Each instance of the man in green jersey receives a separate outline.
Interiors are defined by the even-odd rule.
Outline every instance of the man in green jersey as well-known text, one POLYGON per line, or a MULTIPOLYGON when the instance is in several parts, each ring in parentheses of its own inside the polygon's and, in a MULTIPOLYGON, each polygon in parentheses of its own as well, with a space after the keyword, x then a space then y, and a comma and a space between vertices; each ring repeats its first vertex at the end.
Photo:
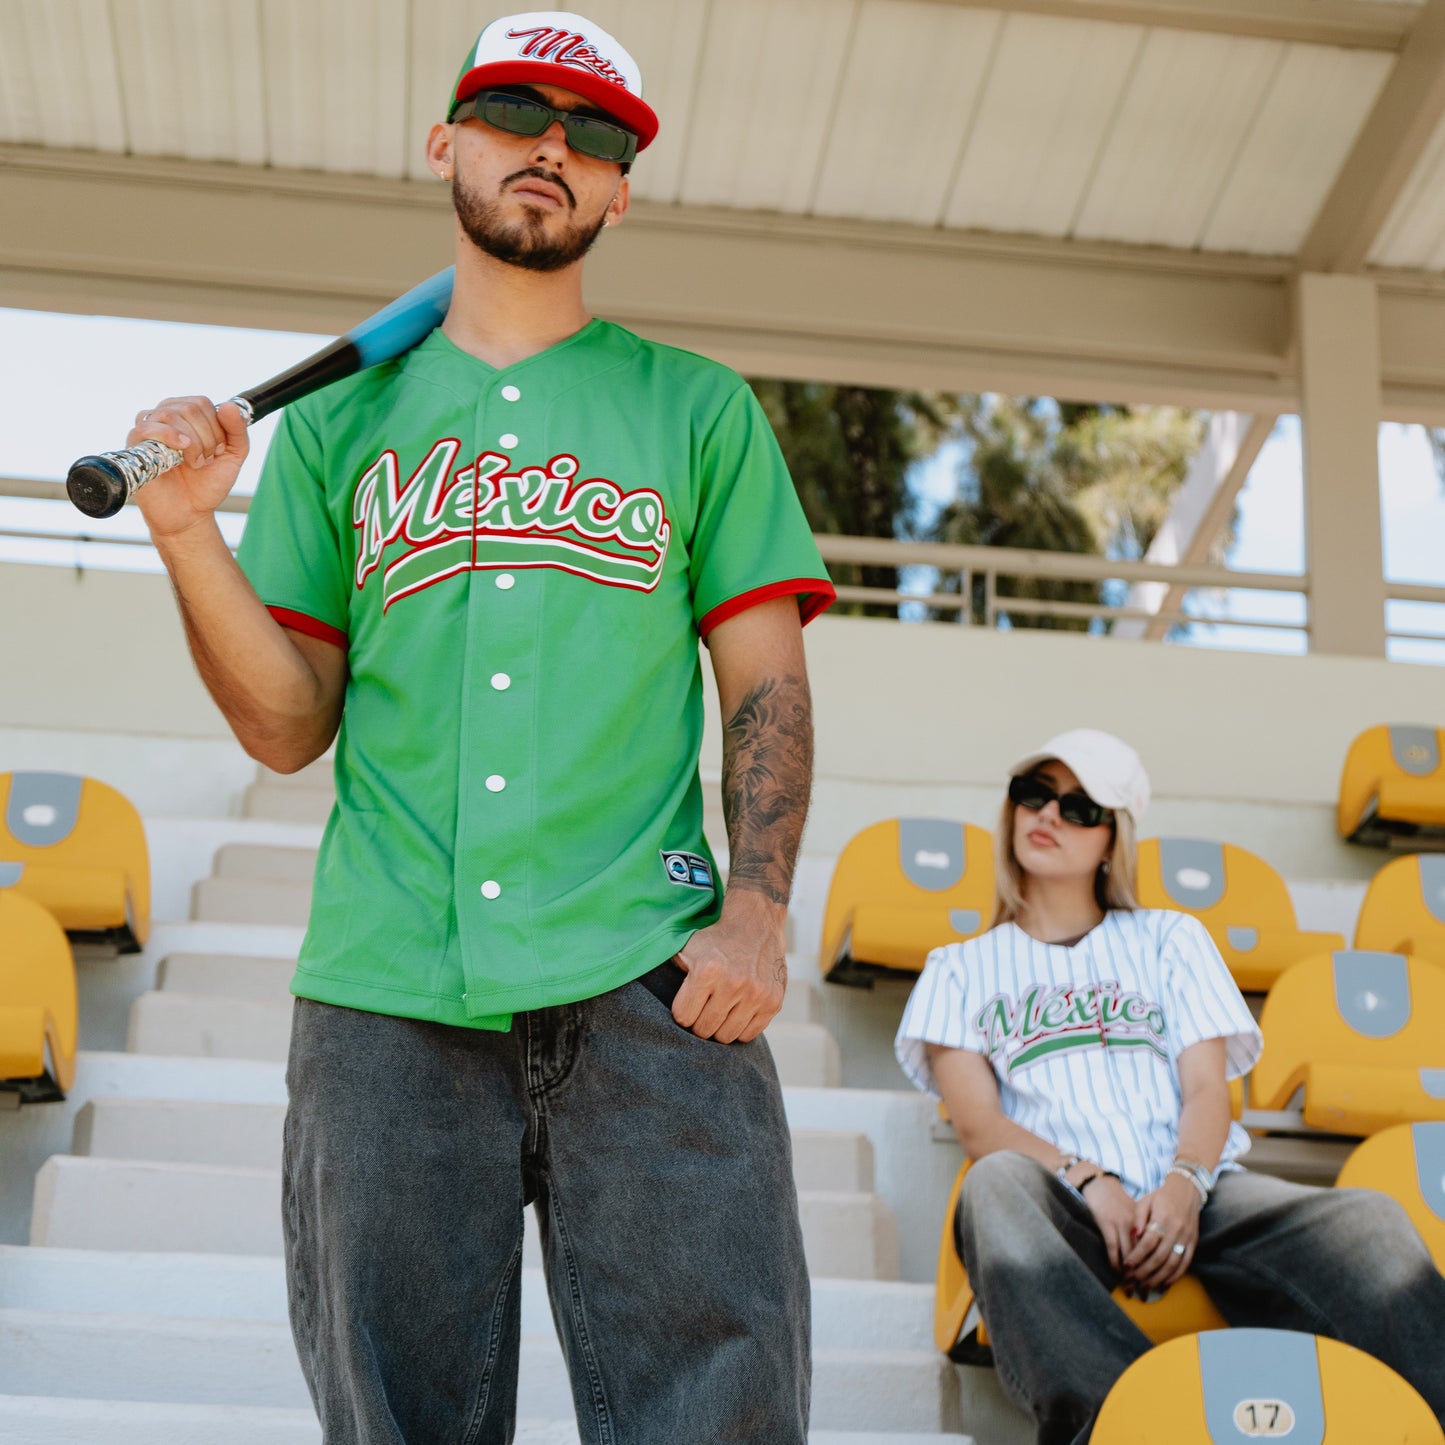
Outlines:
POLYGON ((638 1445, 725 1440, 804 1445, 808 1402, 808 1293, 785 1119, 763 1030, 783 1002, 784 918, 810 786, 812 731, 800 627, 833 596, 773 437, 748 388, 732 371, 589 317, 581 299, 582 257, 628 211, 628 166, 657 130, 636 65, 614 38, 578 15, 544 11, 494 21, 471 49, 425 154, 455 199, 457 284, 446 322, 411 352, 297 403, 281 418, 235 565, 213 519, 247 453, 246 431, 234 406, 171 398, 141 415, 130 440, 154 437, 184 451, 186 463, 139 494, 202 676, 248 751, 277 770, 294 771, 336 744, 337 803, 321 846, 312 914, 296 976, 283 1206, 293 1327, 328 1445, 510 1441, 517 1407, 523 1207, 535 1202, 551 1300, 583 1440, 638 1445), (702 828, 700 637, 708 646, 721 700, 730 875, 724 892, 702 828))

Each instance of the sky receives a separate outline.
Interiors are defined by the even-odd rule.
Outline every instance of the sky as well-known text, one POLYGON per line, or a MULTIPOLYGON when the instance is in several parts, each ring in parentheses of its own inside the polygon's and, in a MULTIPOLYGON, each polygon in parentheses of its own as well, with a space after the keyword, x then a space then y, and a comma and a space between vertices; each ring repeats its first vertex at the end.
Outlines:
MULTIPOLYGON (((0 476, 61 480, 76 456, 122 445, 136 413, 168 395, 203 394, 221 399, 254 384, 320 348, 331 337, 106 317, 65 315, 0 308, 0 354, 8 358, 6 384, 0 391, 0 476)), ((1387 423, 1380 430, 1380 462, 1386 577, 1445 586, 1445 495, 1422 428, 1387 423)), ((1238 538, 1228 564, 1241 570, 1298 573, 1304 564, 1302 457, 1298 418, 1281 418, 1240 493, 1238 538)), ((102 523, 83 518, 66 503, 0 498, 0 559, 156 571, 158 559, 144 546, 76 542, 77 534, 141 541, 146 531, 134 508, 102 523), (40 541, 4 536, 7 531, 45 532, 56 540, 40 541)), ((1229 626, 1230 616, 1298 623, 1303 617, 1302 600, 1291 595, 1234 591, 1220 595, 1193 593, 1190 609, 1221 620, 1191 627, 1191 644, 1294 652, 1304 650, 1302 633, 1229 626)), ((1445 664, 1445 606, 1396 603, 1389 619, 1394 628, 1440 634, 1440 643, 1391 639, 1391 657, 1445 664)), ((913 484, 924 498, 937 504, 951 497, 960 454, 949 448, 914 469, 913 484)), ((276 421, 273 416, 252 429, 252 457, 237 490, 252 490, 276 421)), ((222 526, 234 542, 245 519, 223 515, 222 526)))

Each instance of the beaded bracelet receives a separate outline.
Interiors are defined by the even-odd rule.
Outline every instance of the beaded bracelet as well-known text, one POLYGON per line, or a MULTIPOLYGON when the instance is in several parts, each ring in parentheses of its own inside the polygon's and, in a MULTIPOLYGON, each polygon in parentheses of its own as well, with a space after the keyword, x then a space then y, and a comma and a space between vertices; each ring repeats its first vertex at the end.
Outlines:
POLYGON ((1174 1166, 1187 1170, 1192 1174, 1202 1187, 1206 1195, 1212 1191, 1217 1177, 1216 1172, 1209 1169, 1201 1163, 1183 1156, 1176 1156, 1173 1161, 1174 1166))
POLYGON ((1201 1210, 1208 1201, 1209 1190, 1193 1170, 1177 1163, 1170 1167, 1166 1175, 1178 1175, 1188 1180, 1199 1195, 1201 1210))

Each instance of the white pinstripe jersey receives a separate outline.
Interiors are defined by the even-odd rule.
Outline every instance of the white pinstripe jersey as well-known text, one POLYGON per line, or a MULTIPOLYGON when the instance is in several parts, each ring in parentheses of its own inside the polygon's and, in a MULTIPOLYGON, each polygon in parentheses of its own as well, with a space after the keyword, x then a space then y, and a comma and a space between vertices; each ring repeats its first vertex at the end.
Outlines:
MULTIPOLYGON (((1206 1039, 1225 1038, 1229 1078, 1246 1073, 1261 1052, 1262 1037, 1212 940, 1197 918, 1169 910, 1113 911, 1074 947, 1038 942, 1010 922, 969 941, 933 950, 909 1000, 894 1044, 898 1060, 913 1084, 935 1097, 940 1096, 924 1047, 928 1042, 983 1054, 994 1067, 1004 1115, 1063 1150, 1102 1164, 1136 1197, 1159 1188, 1175 1155, 1181 1096, 1176 1060, 1183 1050, 1206 1039)), ((1227 1168, 1249 1149, 1248 1135, 1234 1122, 1220 1161, 1227 1168)))

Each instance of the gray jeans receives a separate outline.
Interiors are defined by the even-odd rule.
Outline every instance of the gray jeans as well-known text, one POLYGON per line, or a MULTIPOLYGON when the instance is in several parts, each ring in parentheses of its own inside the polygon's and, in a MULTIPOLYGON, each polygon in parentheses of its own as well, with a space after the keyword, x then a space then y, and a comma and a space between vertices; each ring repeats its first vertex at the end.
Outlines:
MULTIPOLYGON (((1223 1174, 1200 1217, 1200 1238, 1192 1268, 1221 1313, 1233 1325, 1291 1329, 1334 1337, 1379 1358, 1407 1378, 1445 1421, 1445 1281, 1402 1207, 1385 1195, 1365 1189, 1318 1189, 1240 1170, 1223 1174)), ((1000 1151, 975 1162, 964 1182, 956 1223, 959 1247, 989 1332, 1000 1384, 1035 1419, 1039 1445, 1087 1441, 1095 1415, 1114 1381, 1151 1344, 1110 1297, 1118 1280, 1090 1211, 1043 1166, 1021 1154, 1000 1151)))
POLYGON ((553 1315, 568 1367, 580 1436, 585 1445, 682 1445, 693 1442, 805 1445, 809 1398, 810 1298, 781 1092, 766 1041, 721 1046, 676 1025, 667 1005, 683 974, 669 962, 640 980, 588 1001, 516 1015, 511 1033, 469 1030, 297 1000, 288 1073, 283 1209, 291 1319, 300 1359, 328 1445, 501 1445, 514 1439, 519 1355, 523 1207, 535 1203, 553 1315))

